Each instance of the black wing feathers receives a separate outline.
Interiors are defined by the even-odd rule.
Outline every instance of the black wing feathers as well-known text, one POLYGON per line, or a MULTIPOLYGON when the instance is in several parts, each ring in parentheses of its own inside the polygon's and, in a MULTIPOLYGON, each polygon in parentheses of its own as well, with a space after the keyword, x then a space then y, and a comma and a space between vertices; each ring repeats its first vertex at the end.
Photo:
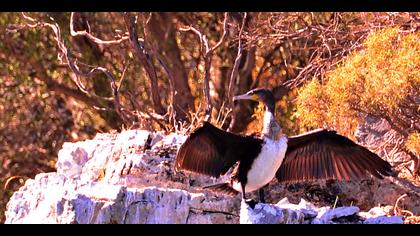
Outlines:
POLYGON ((217 128, 208 122, 204 122, 202 126, 194 131, 180 148, 177 154, 175 165, 176 172, 182 169, 199 173, 210 176, 217 177, 225 173, 239 160, 250 153, 250 149, 256 149, 260 148, 262 140, 248 136, 242 136, 230 133, 217 128))
POLYGON ((298 182, 307 180, 328 179, 348 180, 361 178, 365 176, 367 171, 378 178, 382 178, 382 174, 386 176, 392 174, 392 167, 385 161, 367 149, 355 143, 346 137, 339 135, 334 131, 322 130, 313 131, 299 136, 290 137, 288 141, 288 149, 284 160, 276 175, 280 182, 298 182))

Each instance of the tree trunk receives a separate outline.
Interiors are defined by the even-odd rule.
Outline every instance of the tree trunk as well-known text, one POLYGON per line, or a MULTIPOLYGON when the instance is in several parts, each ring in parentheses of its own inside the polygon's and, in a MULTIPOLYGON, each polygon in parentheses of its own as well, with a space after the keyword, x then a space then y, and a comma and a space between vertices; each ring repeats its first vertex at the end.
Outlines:
POLYGON ((173 102, 177 120, 185 120, 186 116, 190 110, 194 110, 194 99, 188 84, 188 77, 183 63, 181 59, 180 49, 179 48, 176 39, 176 30, 172 21, 173 17, 173 13, 153 13, 151 18, 146 27, 148 32, 150 32, 157 46, 158 52, 164 57, 166 62, 168 62, 168 66, 173 74, 174 79, 175 101, 173 102))
MULTIPOLYGON (((241 62, 239 66, 239 76, 238 80, 235 84, 235 88, 234 95, 246 93, 251 87, 253 80, 251 72, 255 65, 255 48, 251 48, 250 50, 244 50, 241 62)), ((249 123, 252 121, 252 116, 254 109, 257 105, 257 103, 248 101, 242 101, 235 104, 235 107, 233 108, 232 117, 230 122, 229 129, 231 132, 238 133, 244 131, 249 123)))
POLYGON ((225 102, 224 106, 226 107, 228 105, 227 102, 227 93, 228 79, 229 79, 232 68, 227 66, 221 66, 221 67, 217 69, 213 67, 213 73, 211 73, 210 88, 211 100, 215 110, 220 112, 221 107, 222 109, 223 102, 225 102))

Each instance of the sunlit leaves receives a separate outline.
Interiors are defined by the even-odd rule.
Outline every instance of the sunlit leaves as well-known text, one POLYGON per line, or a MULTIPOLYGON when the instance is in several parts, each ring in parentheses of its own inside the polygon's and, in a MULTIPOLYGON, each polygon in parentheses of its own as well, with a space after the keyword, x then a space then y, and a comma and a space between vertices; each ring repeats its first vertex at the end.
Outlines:
POLYGON ((297 114, 303 125, 311 127, 320 126, 329 126, 337 129, 343 133, 350 134, 354 131, 360 119, 359 114, 373 114, 379 116, 394 117, 401 113, 409 118, 411 114, 407 109, 401 109, 402 104, 409 104, 408 107, 412 107, 414 98, 419 96, 420 64, 420 32, 404 34, 397 28, 388 28, 372 33, 366 40, 362 51, 356 52, 347 58, 343 64, 327 74, 323 85, 316 79, 307 84, 299 93, 297 114))
POLYGON ((411 133, 408 138, 406 144, 406 146, 409 150, 417 155, 420 155, 420 133, 418 132, 413 132, 415 133, 411 133))

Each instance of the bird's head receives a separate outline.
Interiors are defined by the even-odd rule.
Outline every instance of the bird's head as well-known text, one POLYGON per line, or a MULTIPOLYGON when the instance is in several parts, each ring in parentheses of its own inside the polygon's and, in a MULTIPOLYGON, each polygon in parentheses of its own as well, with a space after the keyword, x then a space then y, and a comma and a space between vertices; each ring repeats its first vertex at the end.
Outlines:
POLYGON ((234 96, 233 99, 234 101, 241 100, 249 100, 261 102, 266 106, 269 111, 274 112, 275 103, 275 99, 273 94, 270 90, 263 88, 258 88, 251 90, 246 93, 242 95, 234 96))

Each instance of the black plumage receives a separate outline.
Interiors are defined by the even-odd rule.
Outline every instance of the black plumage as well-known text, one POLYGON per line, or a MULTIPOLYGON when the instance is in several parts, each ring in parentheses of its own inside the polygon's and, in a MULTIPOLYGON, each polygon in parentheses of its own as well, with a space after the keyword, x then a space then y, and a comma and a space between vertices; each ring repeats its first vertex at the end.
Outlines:
POLYGON ((262 140, 251 136, 244 136, 238 135, 224 131, 214 126, 208 122, 203 122, 202 126, 193 131, 178 151, 174 170, 179 171, 183 169, 203 174, 208 176, 217 177, 226 173, 237 161, 241 160, 243 166, 246 162, 250 166, 252 162, 252 158, 258 155, 261 148, 262 140))

